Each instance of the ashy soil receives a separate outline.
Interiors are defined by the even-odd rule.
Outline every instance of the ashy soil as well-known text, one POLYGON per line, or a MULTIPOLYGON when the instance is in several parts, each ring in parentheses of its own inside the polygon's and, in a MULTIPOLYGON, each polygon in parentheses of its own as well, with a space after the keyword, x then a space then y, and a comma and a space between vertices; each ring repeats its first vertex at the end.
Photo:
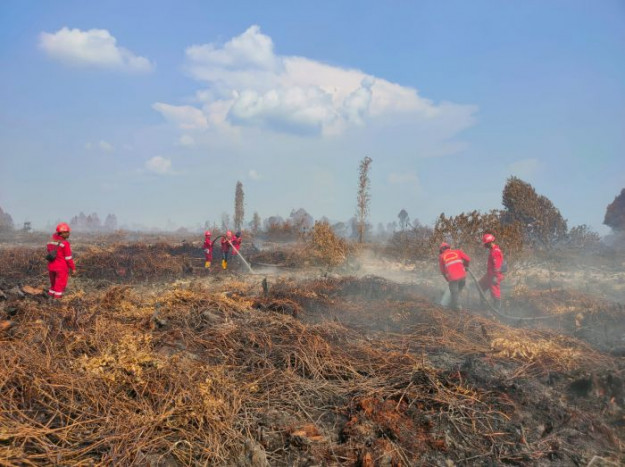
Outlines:
POLYGON ((0 337, 0 460, 7 465, 204 465, 287 466, 620 465, 625 462, 624 309, 618 299, 622 286, 620 271, 602 275, 601 268, 588 272, 597 282, 590 291, 578 286, 573 275, 557 276, 557 268, 534 265, 511 271, 506 279, 503 318, 487 310, 468 282, 462 312, 453 312, 437 305, 445 285, 431 261, 404 265, 366 254, 332 270, 298 265, 288 251, 242 250, 254 271, 233 260, 228 270, 205 271, 195 245, 155 243, 76 248, 80 275, 71 279, 67 297, 58 304, 45 298, 46 280, 37 249, 1 250, 0 315, 16 324, 0 337))

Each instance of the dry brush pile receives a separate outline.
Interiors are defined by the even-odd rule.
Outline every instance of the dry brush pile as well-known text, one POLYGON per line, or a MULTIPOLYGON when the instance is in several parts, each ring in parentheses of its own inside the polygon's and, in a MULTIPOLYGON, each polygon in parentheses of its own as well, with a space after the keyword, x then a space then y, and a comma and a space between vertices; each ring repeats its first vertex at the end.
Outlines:
POLYGON ((288 300, 299 305, 302 319, 268 311, 286 302, 288 289, 284 284, 264 298, 247 282, 232 282, 226 290, 208 290, 198 285, 153 292, 120 285, 88 294, 77 291, 60 307, 53 307, 38 297, 5 302, 19 326, 3 338, 0 365, 0 385, 3 394, 0 433, 5 464, 173 464, 308 465, 399 465, 495 462, 584 462, 596 454, 617 459, 622 433, 605 418, 580 408, 579 399, 553 404, 548 391, 585 384, 578 372, 595 370, 588 391, 613 391, 596 400, 614 400, 605 407, 613 417, 622 416, 622 385, 603 381, 598 369, 613 370, 614 361, 574 340, 534 331, 515 330, 472 315, 450 315, 433 306, 413 301, 412 309, 400 301, 410 301, 409 294, 390 299, 399 292, 395 286, 375 279, 311 281, 291 291, 288 300), (336 306, 360 292, 391 314, 397 311, 409 325, 405 334, 368 334, 332 321, 305 324, 306 313, 318 311, 314 303, 336 306), (538 376, 558 380, 563 384, 537 384, 538 376))
MULTIPOLYGON (((168 243, 163 242, 152 244, 139 243, 129 244, 114 244, 103 246, 92 246, 78 249, 75 253, 77 266, 80 275, 86 278, 97 280, 109 280, 122 281, 165 278, 179 275, 190 270, 190 259, 196 249, 188 247, 174 246, 168 243)), ((46 248, 20 247, 8 249, 0 249, 0 277, 13 280, 36 277, 45 278, 47 274, 46 263, 44 259, 46 248)))
POLYGON ((328 223, 317 221, 312 229, 292 244, 274 244, 274 248, 266 248, 262 251, 254 251, 249 257, 253 264, 283 266, 292 268, 299 267, 317 267, 325 269, 333 269, 344 265, 357 251, 357 246, 336 235, 328 223))
MULTIPOLYGON (((8 465, 351 465, 370 466, 531 464, 584 465, 599 458, 607 465, 624 461, 622 449, 625 398, 621 359, 599 352, 578 339, 551 331, 514 328, 481 316, 444 311, 411 288, 376 277, 322 277, 310 280, 282 279, 263 289, 257 276, 190 282, 183 286, 161 281, 151 286, 130 281, 93 289, 84 281, 84 288, 68 294, 60 306, 51 305, 43 296, 14 294, 12 286, 39 276, 9 277, 0 312, 10 316, 18 325, 0 337, 0 463, 8 465)), ((94 271, 108 271, 119 262, 108 263, 110 250, 92 250, 94 271)), ((132 262, 133 278, 149 277, 150 263, 132 262)), ((178 270, 153 268, 154 279, 178 270)), ((162 247, 163 263, 178 260, 162 247)), ((31 264, 20 256, 18 266, 31 264)), ((115 247, 115 257, 125 250, 115 247)))

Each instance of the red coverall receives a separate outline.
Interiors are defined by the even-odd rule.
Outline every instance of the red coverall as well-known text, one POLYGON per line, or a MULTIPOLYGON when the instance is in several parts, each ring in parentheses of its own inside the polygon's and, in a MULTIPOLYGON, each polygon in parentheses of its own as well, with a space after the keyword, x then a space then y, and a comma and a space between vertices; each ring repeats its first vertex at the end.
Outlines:
POLYGON ((55 233, 47 244, 47 252, 57 251, 56 258, 52 261, 48 263, 48 268, 51 286, 48 293, 52 298, 61 299, 68 283, 69 270, 75 271, 76 269, 72 256, 71 246, 68 240, 60 236, 55 233))
POLYGON ((493 243, 490 249, 487 264, 487 273, 480 279, 479 283, 482 290, 490 289, 491 296, 495 299, 500 299, 501 297, 500 284, 504 277, 501 272, 501 268, 503 263, 503 255, 499 247, 493 243))
POLYGON ((233 241, 224 236, 221 240, 222 263, 222 268, 226 270, 227 264, 229 260, 231 252, 231 246, 230 242, 233 241))
POLYGON ((235 236, 231 241, 233 248, 233 252, 231 253, 235 256, 240 249, 241 243, 242 240, 241 237, 237 237, 235 236))
POLYGON ((439 268, 441 273, 448 282, 451 295, 451 309, 460 310, 459 299, 459 295, 465 285, 466 272, 465 269, 469 264, 472 259, 460 249, 445 249, 439 256, 439 268))
POLYGON ((461 249, 448 249, 443 251, 439 256, 439 266, 441 274, 445 277, 447 281, 454 281, 466 278, 465 264, 466 265, 470 264, 470 257, 464 253, 461 249))
POLYGON ((212 261, 213 249, 212 241, 211 241, 210 237, 205 237, 205 240, 203 246, 204 251, 205 255, 205 261, 210 262, 212 261))

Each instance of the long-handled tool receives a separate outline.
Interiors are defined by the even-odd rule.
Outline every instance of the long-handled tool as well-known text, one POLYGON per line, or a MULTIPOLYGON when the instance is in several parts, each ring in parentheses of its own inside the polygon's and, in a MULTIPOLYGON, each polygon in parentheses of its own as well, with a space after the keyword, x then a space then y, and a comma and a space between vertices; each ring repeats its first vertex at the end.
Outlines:
POLYGON ((499 316, 503 318, 514 320, 525 320, 529 321, 545 319, 552 319, 556 316, 527 317, 519 317, 509 316, 502 313, 493 306, 486 297, 483 292, 483 291, 476 278, 470 269, 467 269, 467 271, 473 280, 483 301, 488 305, 489 309, 499 316))

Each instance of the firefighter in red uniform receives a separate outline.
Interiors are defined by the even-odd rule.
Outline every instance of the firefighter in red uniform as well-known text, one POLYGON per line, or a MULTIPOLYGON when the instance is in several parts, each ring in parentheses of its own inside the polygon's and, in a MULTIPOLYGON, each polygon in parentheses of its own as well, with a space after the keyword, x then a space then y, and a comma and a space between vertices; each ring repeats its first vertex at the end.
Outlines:
POLYGON ((242 235, 240 231, 235 232, 235 236, 231 241, 233 249, 232 254, 236 256, 239 251, 241 246, 242 239, 241 236, 242 235))
POLYGON ((227 264, 231 254, 232 240, 232 231, 227 231, 225 236, 221 240, 222 263, 222 267, 224 270, 227 269, 227 264))
POLYGON ((213 247, 211 239, 211 232, 207 230, 205 233, 205 238, 203 246, 205 257, 205 268, 210 268, 212 260, 213 251, 213 247))
POLYGON ((469 256, 460 249, 452 249, 448 243, 442 242, 439 248, 439 268, 442 275, 447 280, 449 289, 451 294, 451 308, 455 310, 460 310, 459 295, 465 286, 466 280, 466 272, 465 268, 468 268, 471 260, 469 256))
POLYGON ((72 256, 71 246, 68 239, 71 230, 68 224, 64 223, 57 224, 55 233, 47 244, 48 255, 45 257, 48 261, 48 268, 51 286, 48 293, 51 298, 58 299, 62 298, 67 285, 70 270, 73 276, 76 272, 76 268, 72 256))
POLYGON ((496 310, 501 310, 501 297, 500 284, 504 277, 503 275, 502 268, 504 264, 504 258, 499 246, 494 243, 495 239, 494 235, 488 233, 483 235, 482 242, 485 248, 489 249, 489 255, 487 261, 487 272, 479 281, 480 286, 484 291, 489 289, 493 301, 493 305, 496 310))

